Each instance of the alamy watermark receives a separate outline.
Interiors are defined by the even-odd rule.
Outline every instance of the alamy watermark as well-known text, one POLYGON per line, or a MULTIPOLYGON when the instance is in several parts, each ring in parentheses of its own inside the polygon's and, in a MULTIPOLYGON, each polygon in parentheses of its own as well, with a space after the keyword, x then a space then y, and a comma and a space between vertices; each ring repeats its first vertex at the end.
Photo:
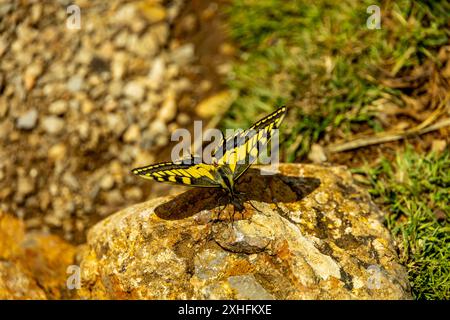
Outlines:
POLYGON ((372 30, 375 29, 381 29, 381 10, 379 6, 375 5, 371 5, 367 8, 366 13, 371 14, 368 18, 366 22, 366 24, 367 28, 372 30))
POLYGON ((80 266, 76 265, 69 265, 66 270, 66 272, 68 275, 66 282, 66 285, 69 290, 81 289, 81 270, 80 266))
POLYGON ((69 15, 66 21, 66 27, 71 30, 77 30, 81 29, 81 12, 80 7, 74 4, 68 6, 66 11, 69 15))

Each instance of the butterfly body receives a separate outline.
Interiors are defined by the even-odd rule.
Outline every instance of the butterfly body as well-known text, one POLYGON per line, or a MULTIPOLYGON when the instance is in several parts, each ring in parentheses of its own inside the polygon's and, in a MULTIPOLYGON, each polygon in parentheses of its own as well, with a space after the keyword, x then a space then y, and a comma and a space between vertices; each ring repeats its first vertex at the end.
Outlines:
POLYGON ((225 190, 234 205, 238 210, 244 208, 238 202, 239 194, 235 188, 237 181, 242 175, 259 156, 261 145, 266 146, 273 136, 273 130, 278 128, 282 121, 287 111, 286 107, 282 107, 271 114, 257 122, 247 130, 239 132, 221 141, 213 154, 212 164, 202 163, 200 159, 194 156, 182 160, 177 162, 167 162, 133 169, 132 173, 141 177, 157 181, 184 185, 188 186, 218 188, 225 190))

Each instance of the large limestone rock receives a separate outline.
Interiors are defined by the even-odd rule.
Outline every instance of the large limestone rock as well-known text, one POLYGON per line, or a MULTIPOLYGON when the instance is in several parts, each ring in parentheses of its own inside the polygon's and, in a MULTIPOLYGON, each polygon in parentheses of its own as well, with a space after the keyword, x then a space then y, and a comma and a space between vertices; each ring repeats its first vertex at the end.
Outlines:
POLYGON ((370 199, 369 195, 354 184, 349 172, 341 167, 325 167, 312 165, 284 164, 277 175, 262 176, 258 169, 252 169, 242 177, 238 189, 247 192, 244 212, 234 214, 234 222, 230 221, 233 210, 231 204, 219 215, 220 208, 217 204, 221 194, 211 189, 193 189, 177 196, 159 198, 127 208, 103 220, 90 230, 87 243, 79 255, 82 273, 81 289, 77 291, 78 298, 205 299, 411 299, 410 290, 405 270, 398 262, 392 239, 382 223, 383 214, 370 199), (260 212, 249 205, 249 199, 260 212))

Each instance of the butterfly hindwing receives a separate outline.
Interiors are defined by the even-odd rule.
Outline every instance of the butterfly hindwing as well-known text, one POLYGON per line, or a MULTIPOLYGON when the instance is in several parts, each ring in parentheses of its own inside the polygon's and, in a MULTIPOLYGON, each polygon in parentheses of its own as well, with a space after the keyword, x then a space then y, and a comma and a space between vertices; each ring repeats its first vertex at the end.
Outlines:
POLYGON ((137 168, 132 170, 133 174, 138 175, 144 178, 162 182, 166 182, 190 186, 203 187, 220 187, 220 185, 217 181, 216 176, 216 172, 214 166, 201 163, 196 164, 194 163, 176 163, 169 162, 165 163, 161 163, 145 167, 137 168))

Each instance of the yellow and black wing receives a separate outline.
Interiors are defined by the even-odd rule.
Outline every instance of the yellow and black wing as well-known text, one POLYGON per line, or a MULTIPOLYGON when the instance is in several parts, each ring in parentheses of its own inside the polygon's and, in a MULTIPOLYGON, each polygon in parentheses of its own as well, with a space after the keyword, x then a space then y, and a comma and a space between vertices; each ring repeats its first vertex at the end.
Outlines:
POLYGON ((234 135, 222 140, 222 141, 216 149, 213 155, 219 165, 228 164, 233 174, 233 179, 236 180, 248 169, 250 165, 256 161, 260 153, 260 148, 265 148, 271 139, 273 134, 273 130, 278 128, 283 120, 287 110, 286 106, 283 106, 271 114, 260 120, 253 125, 248 130, 238 132, 234 135))
POLYGON ((198 187, 220 187, 220 185, 216 178, 217 173, 215 167, 211 165, 200 163, 185 163, 181 162, 179 163, 167 162, 165 163, 160 163, 149 166, 137 168, 132 170, 132 173, 146 179, 149 179, 161 182, 166 182, 198 187))

